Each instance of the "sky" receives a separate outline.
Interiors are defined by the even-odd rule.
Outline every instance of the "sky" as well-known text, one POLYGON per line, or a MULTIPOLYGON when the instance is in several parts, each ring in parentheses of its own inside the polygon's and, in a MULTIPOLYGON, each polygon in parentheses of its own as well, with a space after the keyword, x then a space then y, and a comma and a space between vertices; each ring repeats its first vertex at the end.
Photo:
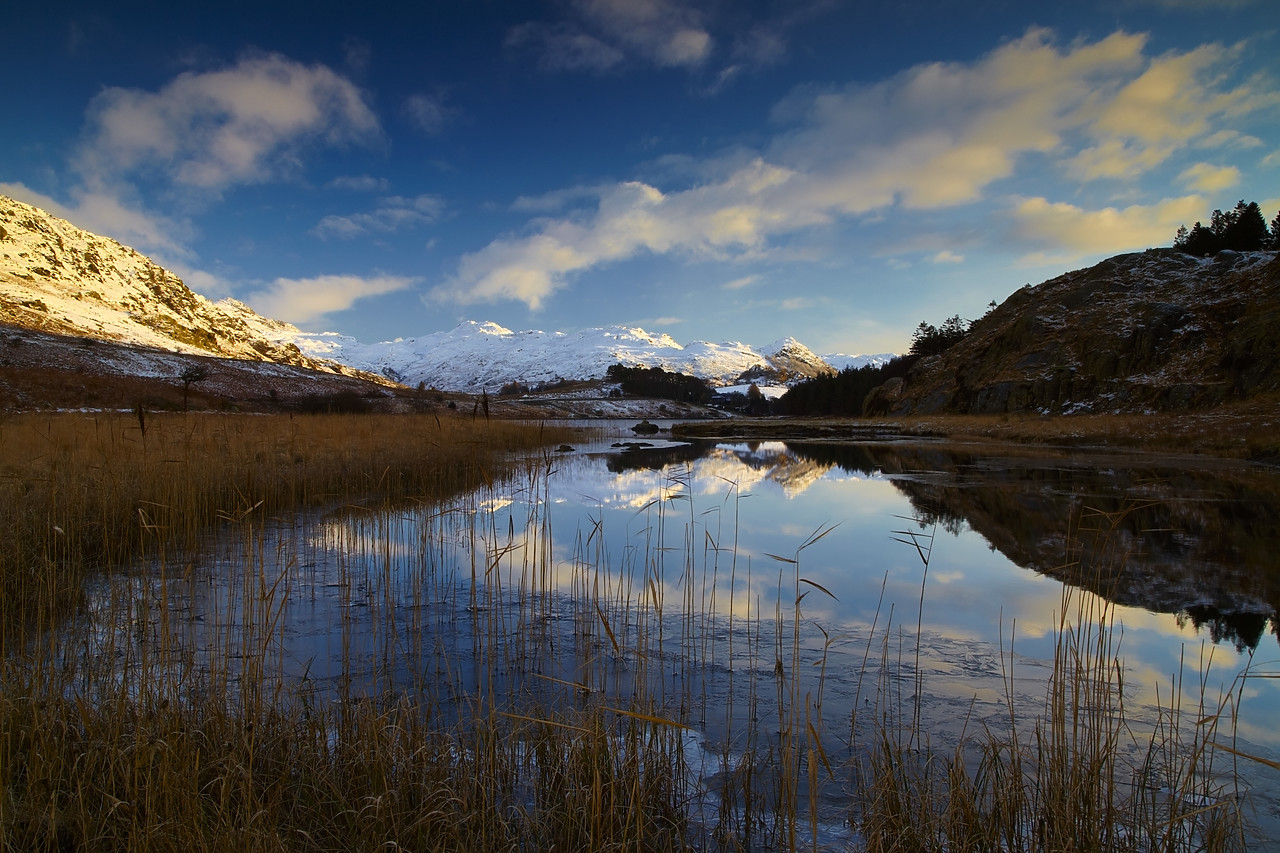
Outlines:
POLYGON ((468 319, 520 330, 566 331, 618 324, 692 340, 768 343, 790 335, 820 353, 903 352, 918 322, 977 317, 1019 288, 1120 253, 1170 245, 1177 229, 1244 200, 1260 202, 1269 221, 1280 211, 1280 4, 1272 0, 899 0, 894 3, 829 0, 556 0, 544 3, 455 0, 411 4, 343 3, 71 3, 13 3, 0 26, 0 191, 147 253, 210 299, 230 297, 310 331, 337 331, 368 343, 447 330, 468 319))

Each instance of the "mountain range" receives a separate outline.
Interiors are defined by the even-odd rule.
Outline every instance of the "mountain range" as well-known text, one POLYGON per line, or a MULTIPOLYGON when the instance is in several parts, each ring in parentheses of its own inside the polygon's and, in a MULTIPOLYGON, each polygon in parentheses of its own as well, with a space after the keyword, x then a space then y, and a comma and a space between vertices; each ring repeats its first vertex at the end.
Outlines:
POLYGON ((820 357, 792 337, 759 348, 736 342, 680 344, 670 336, 618 325, 572 332, 512 331, 493 323, 466 322, 449 331, 376 343, 364 343, 339 333, 308 333, 288 323, 264 317, 234 298, 214 302, 190 290, 177 276, 136 251, 11 198, 0 196, 0 323, 41 331, 173 352, 279 364, 378 382, 473 393, 493 392, 510 383, 534 386, 558 380, 601 379, 611 364, 656 367, 697 376, 719 387, 745 382, 776 386, 854 366, 885 363, 892 354, 820 357))

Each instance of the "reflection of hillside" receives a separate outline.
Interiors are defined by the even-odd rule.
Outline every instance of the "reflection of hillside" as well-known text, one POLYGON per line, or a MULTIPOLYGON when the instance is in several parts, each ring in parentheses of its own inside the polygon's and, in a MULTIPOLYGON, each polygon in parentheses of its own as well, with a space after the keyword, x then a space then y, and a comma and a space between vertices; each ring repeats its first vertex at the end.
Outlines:
MULTIPOLYGON (((1254 647, 1270 618, 1274 632, 1280 596, 1280 563, 1274 559, 1276 517, 1280 514, 1280 488, 1274 475, 1235 468, 1228 472, 1186 467, 1132 466, 1132 459, 1003 457, 896 445, 867 445, 850 449, 841 467, 885 472, 925 518, 947 525, 962 519, 1016 564, 1090 590, 1117 603, 1176 614, 1217 638, 1254 647)), ((831 462, 847 450, 829 445, 820 450, 796 445, 797 453, 821 455, 831 462)))

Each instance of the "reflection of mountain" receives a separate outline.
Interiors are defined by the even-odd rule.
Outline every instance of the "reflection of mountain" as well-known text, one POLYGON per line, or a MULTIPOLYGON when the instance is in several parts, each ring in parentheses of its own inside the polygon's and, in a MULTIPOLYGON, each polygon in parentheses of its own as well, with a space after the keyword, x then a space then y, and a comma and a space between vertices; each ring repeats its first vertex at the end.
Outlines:
POLYGON ((799 455, 790 451, 787 446, 779 442, 754 443, 739 445, 721 445, 695 442, 688 444, 650 447, 632 446, 607 460, 608 471, 618 473, 638 469, 661 470, 667 466, 698 461, 697 477, 719 477, 736 484, 744 491, 752 484, 766 480, 777 484, 788 497, 795 497, 824 477, 836 463, 799 455))
POLYGON ((1121 604, 1176 614, 1197 627, 1206 626, 1212 638, 1255 647, 1270 620, 1274 632, 1280 596, 1280 564, 1274 558, 1277 537, 1273 519, 1280 517, 1280 479, 1273 473, 1235 467, 1165 466, 1131 457, 1086 458, 1079 455, 1002 455, 947 451, 939 446, 865 445, 853 447, 793 444, 795 452, 854 471, 882 471, 905 493, 922 516, 950 527, 962 520, 1016 564, 1090 590, 1121 604))

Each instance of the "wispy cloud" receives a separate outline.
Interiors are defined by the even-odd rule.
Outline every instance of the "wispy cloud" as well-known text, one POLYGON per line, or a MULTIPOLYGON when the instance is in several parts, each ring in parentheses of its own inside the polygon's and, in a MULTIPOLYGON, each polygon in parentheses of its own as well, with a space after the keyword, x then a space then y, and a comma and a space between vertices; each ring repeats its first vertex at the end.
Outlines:
POLYGON ((533 21, 511 28, 505 41, 509 48, 533 50, 541 68, 560 71, 604 71, 619 65, 629 57, 660 67, 697 67, 709 59, 714 42, 706 27, 704 13, 692 4, 675 0, 575 0, 570 6, 571 18, 553 23, 533 21))
POLYGON ((452 118, 452 111, 446 105, 443 97, 438 95, 430 95, 418 93, 405 98, 402 108, 402 113, 409 123, 426 135, 433 136, 441 133, 452 118))
POLYGON ((738 278, 722 284, 722 288, 728 290, 739 290, 750 286, 758 282, 762 277, 758 275, 750 275, 738 278))
POLYGON ((357 176, 340 176, 330 181, 326 186, 331 189, 346 190, 364 192, 385 192, 391 184, 387 179, 365 175, 357 176))
POLYGON ((1054 203, 1040 197, 1021 200, 1012 209, 1012 232, 1021 245, 1039 248, 1024 256, 1023 262, 1036 263, 1093 255, 1105 255, 1141 247, 1169 245, 1179 226, 1204 217, 1205 199, 1198 195, 1163 200, 1153 205, 1133 205, 1123 208, 1108 207, 1100 210, 1087 210, 1067 203, 1054 203))
POLYGON ((1179 176, 1179 180, 1190 190, 1201 193, 1212 193, 1227 189, 1238 184, 1241 176, 1239 169, 1233 166, 1220 167, 1205 163, 1197 163, 1183 171, 1179 176))
POLYGON ((445 201, 438 196, 425 194, 413 198, 391 197, 381 199, 376 210, 343 216, 331 215, 325 217, 310 231, 313 235, 323 238, 349 239, 372 233, 390 233, 409 228, 431 224, 439 220, 445 209, 445 201))
POLYGON ((955 253, 949 250, 942 250, 931 257, 931 262, 935 264, 956 264, 963 263, 965 259, 963 255, 955 253))
POLYGON ((245 300, 261 315, 285 320, 297 324, 306 324, 348 308, 361 299, 407 289, 419 281, 415 278, 388 275, 368 277, 349 275, 327 275, 311 278, 296 279, 278 278, 268 286, 249 295, 245 300))
POLYGON ((547 71, 580 71, 601 72, 617 66, 626 58, 623 51, 584 31, 576 25, 568 23, 527 22, 513 28, 508 32, 504 43, 508 49, 532 51, 540 68, 547 71))

